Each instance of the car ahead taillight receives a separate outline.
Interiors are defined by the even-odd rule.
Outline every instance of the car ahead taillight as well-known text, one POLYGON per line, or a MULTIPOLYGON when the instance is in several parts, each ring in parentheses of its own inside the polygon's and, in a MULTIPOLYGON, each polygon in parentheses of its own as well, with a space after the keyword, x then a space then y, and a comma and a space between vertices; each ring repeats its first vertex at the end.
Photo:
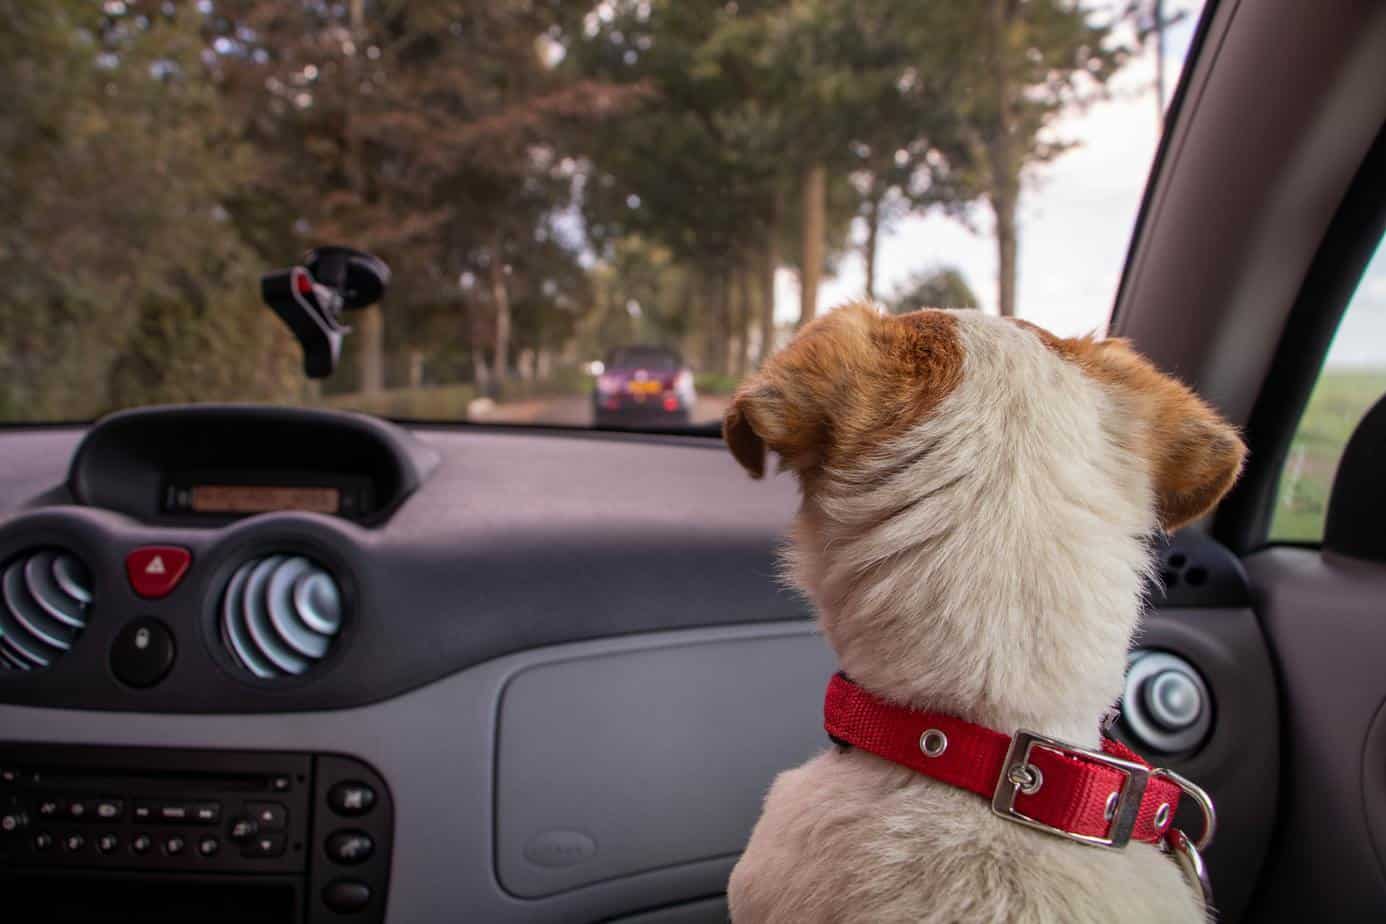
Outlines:
POLYGON ((665 411, 672 412, 679 410, 679 401, 676 395, 672 394, 666 394, 663 401, 663 406, 665 411))

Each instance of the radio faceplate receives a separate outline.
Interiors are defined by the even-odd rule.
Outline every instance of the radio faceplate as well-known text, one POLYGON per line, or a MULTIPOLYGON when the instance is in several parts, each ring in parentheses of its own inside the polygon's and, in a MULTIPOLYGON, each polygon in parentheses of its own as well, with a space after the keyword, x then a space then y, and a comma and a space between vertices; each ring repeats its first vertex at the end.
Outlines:
MULTIPOLYGON (((387 787, 374 769, 350 757, 293 753, 0 744, 0 895, 10 883, 33 883, 37 875, 59 883, 85 876, 124 882, 147 881, 148 891, 131 890, 157 903, 160 886, 186 891, 198 877, 216 873, 223 892, 229 873, 249 884, 280 882, 306 898, 285 921, 337 920, 347 911, 355 922, 383 920, 394 812, 387 787)), ((42 907, 33 907, 25 920, 44 920, 42 907)), ((96 902, 105 889, 88 889, 96 902)))

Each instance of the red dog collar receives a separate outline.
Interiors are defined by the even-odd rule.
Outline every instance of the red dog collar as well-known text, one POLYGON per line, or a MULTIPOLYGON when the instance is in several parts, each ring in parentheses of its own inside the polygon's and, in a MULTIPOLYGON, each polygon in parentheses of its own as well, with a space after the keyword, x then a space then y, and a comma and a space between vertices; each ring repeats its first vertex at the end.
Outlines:
POLYGON ((1122 848, 1132 839, 1158 845, 1167 835, 1182 792, 1190 795, 1204 812, 1205 830, 1195 847, 1202 848, 1210 841, 1215 823, 1211 804, 1201 789, 1168 770, 1154 769, 1122 744, 1104 738, 1101 752, 1089 751, 1022 730, 1013 737, 953 717, 895 706, 877 697, 838 674, 829 682, 825 702, 825 729, 836 742, 851 745, 945 783, 971 791, 991 801, 994 812, 1010 820, 1090 845, 1122 848))

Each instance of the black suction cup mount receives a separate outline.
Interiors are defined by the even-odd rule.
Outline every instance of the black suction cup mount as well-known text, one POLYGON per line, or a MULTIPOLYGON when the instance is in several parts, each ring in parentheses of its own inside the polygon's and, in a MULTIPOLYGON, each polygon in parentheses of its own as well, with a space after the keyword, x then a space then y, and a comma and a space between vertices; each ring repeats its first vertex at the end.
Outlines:
POLYGON ((332 374, 339 359, 342 340, 351 329, 342 323, 342 312, 366 307, 382 299, 390 279, 390 270, 383 260, 366 253, 340 246, 326 246, 313 249, 306 254, 302 264, 267 274, 261 278, 262 300, 284 321, 299 341, 303 349, 305 374, 311 378, 323 378, 332 374))
POLYGON ((303 264, 317 281, 334 289, 341 295, 344 309, 351 310, 364 308, 377 302, 382 298, 391 279, 391 271, 384 261, 368 253, 341 246, 325 246, 312 249, 303 257, 303 264))

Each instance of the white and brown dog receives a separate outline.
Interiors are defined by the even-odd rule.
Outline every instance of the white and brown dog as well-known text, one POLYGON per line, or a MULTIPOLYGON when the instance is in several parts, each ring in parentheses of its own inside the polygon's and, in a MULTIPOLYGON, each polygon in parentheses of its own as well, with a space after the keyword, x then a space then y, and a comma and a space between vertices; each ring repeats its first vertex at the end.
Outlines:
MULTIPOLYGON (((850 305, 813 322, 739 389, 724 419, 724 435, 736 459, 756 478, 764 474, 768 447, 801 481, 803 500, 786 555, 790 579, 811 598, 844 673, 870 694, 907 708, 942 713, 1005 733, 1026 728, 1091 750, 1099 747, 1099 722, 1122 691, 1125 658, 1141 612, 1155 529, 1173 529, 1206 513, 1234 483, 1245 453, 1239 435, 1194 394, 1117 340, 1061 339, 1034 326, 971 312, 927 310, 893 318, 865 305, 850 305)), ((778 777, 729 886, 735 924, 838 922, 1202 922, 1206 910, 1178 867, 1153 844, 1133 842, 1121 850, 1088 847, 1002 819, 978 796, 857 748, 829 751, 778 777)))

